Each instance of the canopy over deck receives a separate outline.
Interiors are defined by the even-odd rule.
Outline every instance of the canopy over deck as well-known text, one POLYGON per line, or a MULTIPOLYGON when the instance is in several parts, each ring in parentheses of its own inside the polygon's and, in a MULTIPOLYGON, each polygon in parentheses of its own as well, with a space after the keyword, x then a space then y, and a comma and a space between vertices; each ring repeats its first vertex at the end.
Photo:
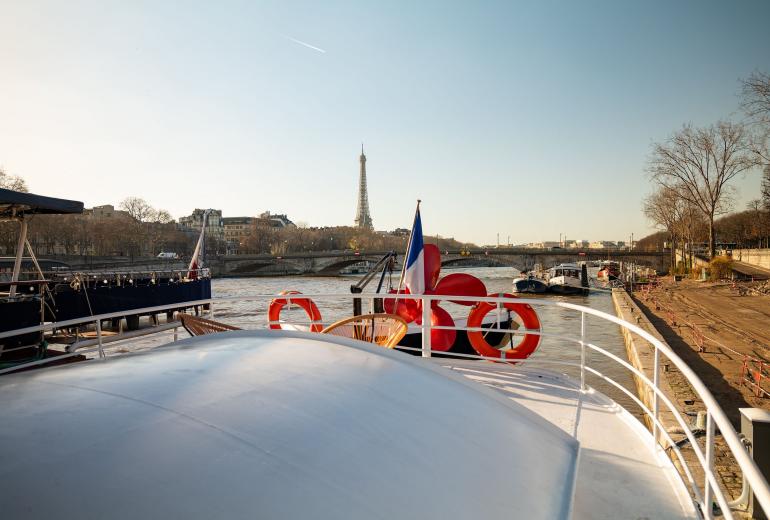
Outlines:
POLYGON ((0 219, 7 219, 30 214, 78 214, 83 212, 83 203, 78 201, 48 197, 39 195, 4 189, 0 189, 0 219))

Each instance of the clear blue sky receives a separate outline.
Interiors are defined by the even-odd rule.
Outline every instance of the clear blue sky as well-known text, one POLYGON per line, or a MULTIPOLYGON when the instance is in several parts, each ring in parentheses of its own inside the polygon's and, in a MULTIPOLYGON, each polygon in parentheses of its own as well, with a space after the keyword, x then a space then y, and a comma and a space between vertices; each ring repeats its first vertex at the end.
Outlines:
MULTIPOLYGON (((700 125, 738 116, 739 79, 756 70, 770 71, 770 2, 615 2, 293 2, 33 1, 0 0, 0 164, 8 173, 24 176, 33 192, 82 200, 89 206, 114 202, 135 194, 179 217, 198 207, 221 208, 226 216, 253 215, 268 209, 314 226, 351 224, 355 215, 360 142, 364 141, 368 158, 370 210, 377 230, 410 226, 415 199, 422 198, 424 232, 481 243, 533 241, 556 240, 562 231, 570 238, 626 239, 632 231, 638 238, 651 230, 641 211, 641 200, 651 189, 644 170, 652 142, 663 139, 687 122, 700 125)), ((738 208, 758 196, 759 175, 757 171, 738 182, 738 208)))

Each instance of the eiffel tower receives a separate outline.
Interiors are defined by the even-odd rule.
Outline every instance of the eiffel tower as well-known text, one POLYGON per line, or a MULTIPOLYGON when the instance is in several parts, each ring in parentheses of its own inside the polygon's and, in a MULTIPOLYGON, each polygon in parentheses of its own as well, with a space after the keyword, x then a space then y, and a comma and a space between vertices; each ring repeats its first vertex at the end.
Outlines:
POLYGON ((355 223, 356 227, 373 230, 373 225, 369 210, 366 173, 366 156, 364 155, 363 144, 360 159, 359 189, 357 210, 356 214, 355 223))

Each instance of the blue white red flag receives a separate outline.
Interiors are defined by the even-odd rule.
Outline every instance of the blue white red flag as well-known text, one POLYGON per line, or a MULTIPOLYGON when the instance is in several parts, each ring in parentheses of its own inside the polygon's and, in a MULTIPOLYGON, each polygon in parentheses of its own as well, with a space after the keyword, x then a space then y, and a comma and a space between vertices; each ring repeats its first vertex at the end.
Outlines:
POLYGON ((423 237, 419 207, 418 203, 409 243, 405 265, 406 269, 403 281, 411 294, 423 294, 425 290, 424 258, 423 245, 423 237))

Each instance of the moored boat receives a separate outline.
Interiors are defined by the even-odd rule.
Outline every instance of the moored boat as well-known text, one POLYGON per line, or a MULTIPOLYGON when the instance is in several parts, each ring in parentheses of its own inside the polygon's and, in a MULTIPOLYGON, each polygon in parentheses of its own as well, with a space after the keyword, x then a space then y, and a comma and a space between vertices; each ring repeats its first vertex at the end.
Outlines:
MULTIPOLYGON (((37 214, 58 215, 79 214, 83 212, 83 202, 0 189, 0 220, 19 222, 18 245, 10 272, 4 273, 0 283, 0 332, 22 328, 48 322, 65 321, 93 315, 124 313, 112 321, 126 318, 128 329, 135 329, 138 324, 139 309, 211 298, 211 283, 208 270, 201 268, 198 255, 203 243, 204 226, 189 268, 170 272, 85 272, 68 269, 65 264, 39 261, 27 239, 28 219, 37 214), (24 272, 25 265, 34 269, 24 272)), ((0 362, 11 362, 31 356, 46 356, 46 346, 39 335, 25 334, 0 340, 0 362), (7 352, 8 346, 16 349, 11 353, 7 352)))
POLYGON ((525 276, 521 276, 513 279, 512 284, 512 293, 533 294, 541 294, 548 291, 548 284, 544 281, 531 274, 525 276))
POLYGON ((580 266, 572 263, 565 263, 552 267, 548 272, 548 291, 557 294, 569 295, 588 294, 589 288, 587 269, 585 265, 580 266))

